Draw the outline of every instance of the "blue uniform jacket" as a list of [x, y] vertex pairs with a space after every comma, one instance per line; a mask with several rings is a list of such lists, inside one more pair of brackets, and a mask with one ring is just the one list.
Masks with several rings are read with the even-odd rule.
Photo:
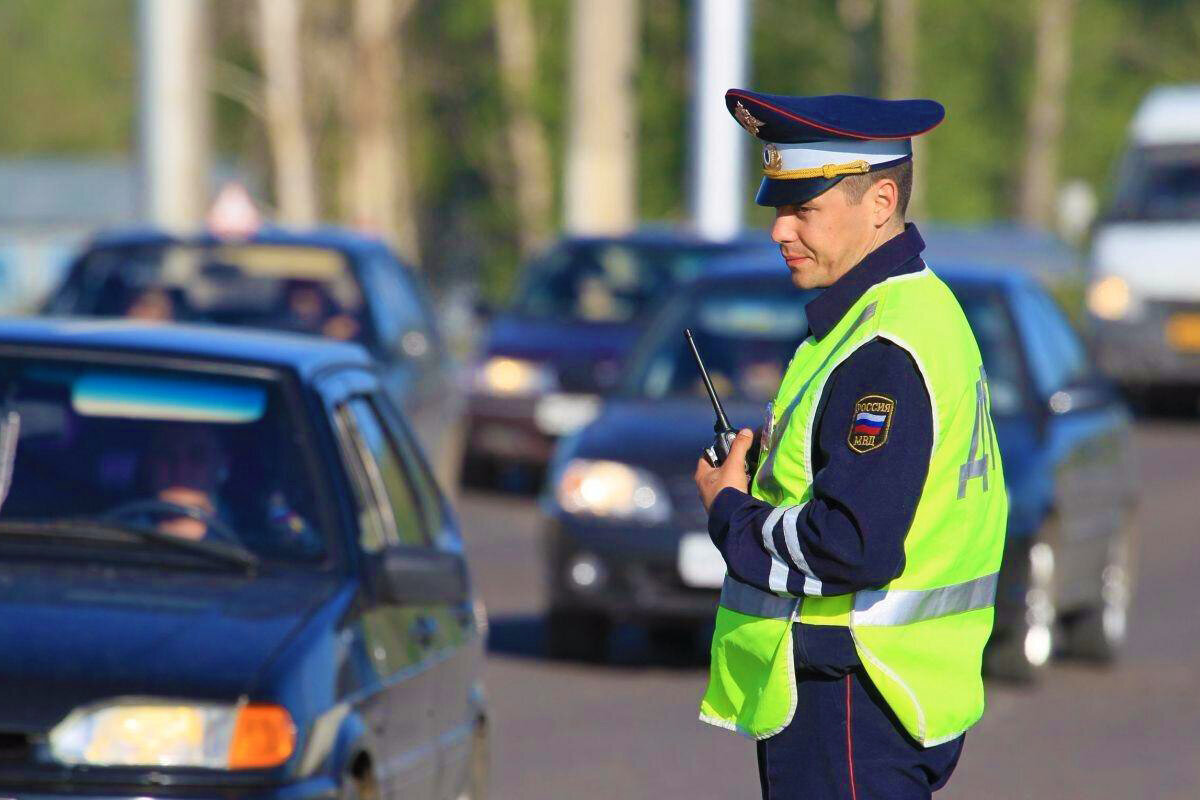
[[[879, 338], [859, 348], [833, 372], [820, 399], [813, 442], [813, 496], [795, 519], [804, 565], [792, 560], [783, 538], [783, 519], [772, 506], [736, 489], [725, 488], [715, 499], [709, 513], [709, 531], [732, 576], [767, 592], [772, 557], [763, 546], [764, 526], [770, 524], [776, 552], [788, 567], [787, 589], [790, 594], [804, 595], [807, 576], [809, 594], [838, 595], [881, 586], [898, 576], [904, 568], [904, 543], [926, 478], [933, 441], [932, 406], [920, 371], [905, 350]], [[892, 276], [924, 269], [920, 254], [925, 245], [915, 227], [909, 223], [903, 233], [879, 247], [806, 306], [810, 335], [819, 340], [829, 332], [867, 289]], [[860, 664], [847, 629], [796, 623], [793, 632], [798, 663], [822, 674], [842, 675]], [[873, 394], [895, 399], [890, 431], [883, 446], [860, 454], [847, 444], [858, 400]]]

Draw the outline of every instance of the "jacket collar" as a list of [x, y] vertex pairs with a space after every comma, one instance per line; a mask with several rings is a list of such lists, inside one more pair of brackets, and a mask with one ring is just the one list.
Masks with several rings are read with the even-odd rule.
[[902, 233], [886, 242], [868, 255], [806, 305], [806, 313], [811, 333], [816, 340], [823, 338], [845, 315], [868, 289], [893, 276], [921, 271], [926, 266], [919, 256], [926, 245], [914, 224], [907, 223]]

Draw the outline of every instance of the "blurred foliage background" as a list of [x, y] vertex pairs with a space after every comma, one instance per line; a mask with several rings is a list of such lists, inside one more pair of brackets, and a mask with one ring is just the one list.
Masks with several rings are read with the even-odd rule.
[[[435, 284], [477, 280], [492, 298], [506, 293], [521, 254], [509, 159], [499, 132], [507, 122], [497, 58], [494, 0], [416, 0], [405, 2], [397, 33], [401, 69], [396, 106], [407, 131], [402, 153], [415, 202], [420, 262]], [[926, 138], [922, 186], [925, 216], [942, 222], [975, 223], [1013, 218], [1033, 73], [1038, 0], [912, 0], [916, 54], [915, 94], [939, 99], [949, 109], [946, 122]], [[0, 8], [0, 102], [6, 113], [0, 131], [0, 157], [132, 156], [136, 132], [136, 24], [134, 0], [6, 0]], [[1141, 96], [1155, 84], [1200, 81], [1200, 4], [1192, 0], [1076, 0], [1070, 26], [1071, 55], [1058, 181], [1081, 179], [1092, 186], [1103, 201], [1130, 117]], [[880, 93], [889, 66], [881, 56], [881, 15], [873, 0], [752, 0], [751, 86], [777, 93]], [[636, 76], [639, 217], [649, 222], [686, 222], [691, 27], [688, 0], [643, 0], [639, 5], [640, 53]], [[264, 203], [271, 205], [270, 154], [254, 87], [262, 74], [254, 36], [254, 5], [240, 0], [212, 0], [212, 83], [215, 156], [256, 177]], [[347, 3], [336, 0], [303, 0], [302, 50], [307, 121], [311, 127], [321, 216], [334, 222], [350, 218], [341, 198], [345, 126], [337, 111], [339, 96], [355, 75], [346, 69]], [[529, 0], [536, 42], [536, 79], [531, 106], [549, 141], [556, 209], [560, 209], [570, 67], [569, 0]], [[749, 225], [765, 223], [765, 210], [752, 207], [753, 169], [746, 188]], [[747, 162], [757, 160], [747, 141]]]

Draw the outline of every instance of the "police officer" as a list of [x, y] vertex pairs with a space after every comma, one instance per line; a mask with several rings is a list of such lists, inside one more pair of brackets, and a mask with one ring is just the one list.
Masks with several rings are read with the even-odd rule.
[[710, 534], [728, 566], [716, 620], [709, 685], [701, 703], [701, 719], [756, 739], [762, 796], [771, 800], [838, 798], [844, 800], [927, 798], [948, 780], [961, 754], [965, 731], [980, 718], [984, 705], [980, 658], [993, 622], [993, 602], [1007, 514], [1005, 486], [991, 421], [988, 389], [977, 344], [955, 297], [922, 259], [923, 239], [904, 216], [912, 182], [911, 139], [941, 123], [945, 110], [932, 100], [888, 101], [850, 96], [786, 97], [735, 89], [725, 95], [730, 113], [764, 144], [762, 181], [756, 202], [777, 209], [772, 235], [797, 287], [824, 289], [805, 309], [809, 327], [769, 408], [752, 479], [745, 472], [754, 434], [743, 429], [719, 469], [700, 459], [694, 476], [709, 517]]

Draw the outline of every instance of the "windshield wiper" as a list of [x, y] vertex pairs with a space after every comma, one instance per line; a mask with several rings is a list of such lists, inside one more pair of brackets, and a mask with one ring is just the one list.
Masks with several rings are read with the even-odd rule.
[[60, 518], [46, 521], [31, 521], [7, 520], [0, 522], [0, 534], [64, 536], [86, 539], [104, 538], [112, 541], [114, 533], [123, 538], [131, 535], [140, 540], [164, 545], [235, 565], [249, 570], [257, 567], [261, 560], [257, 555], [239, 544], [222, 540], [192, 540], [165, 533], [152, 528], [130, 523], [99, 522], [89, 518]]

